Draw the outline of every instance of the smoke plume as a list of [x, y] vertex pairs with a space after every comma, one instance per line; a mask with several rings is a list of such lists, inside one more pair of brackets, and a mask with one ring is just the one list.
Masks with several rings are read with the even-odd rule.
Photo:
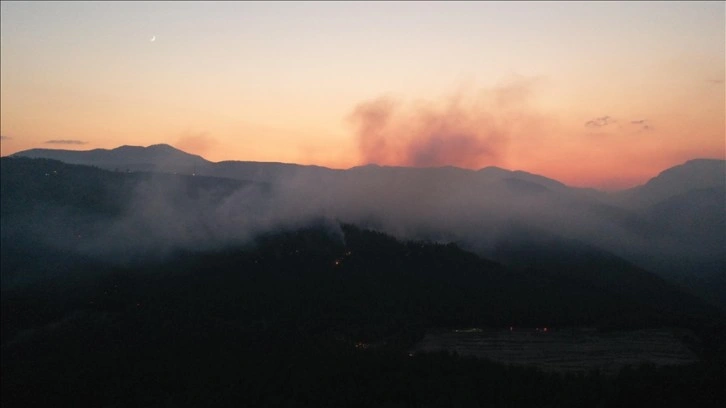
[[357, 105], [348, 118], [354, 128], [362, 164], [372, 164], [423, 167], [454, 166], [466, 168], [477, 168], [501, 162], [509, 140], [535, 130], [535, 124], [543, 118], [530, 107], [533, 82], [517, 81], [500, 87], [478, 91], [462, 91], [437, 102], [406, 103], [386, 96], [363, 102]]

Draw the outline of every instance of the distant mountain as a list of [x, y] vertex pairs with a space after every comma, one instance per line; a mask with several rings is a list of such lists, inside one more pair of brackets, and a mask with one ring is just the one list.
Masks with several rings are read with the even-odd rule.
[[714, 159], [694, 159], [682, 164], [666, 169], [643, 185], [622, 191], [617, 195], [620, 202], [633, 207], [646, 207], [675, 196], [694, 190], [713, 188], [726, 188], [726, 160]]
[[[352, 183], [351, 175], [364, 181], [370, 179], [389, 179], [409, 185], [417, 185], [423, 181], [461, 184], [464, 180], [471, 181], [481, 185], [502, 182], [510, 188], [522, 192], [563, 191], [576, 191], [585, 192], [590, 190], [569, 187], [555, 180], [521, 171], [511, 171], [496, 167], [488, 167], [475, 171], [450, 166], [431, 168], [416, 168], [372, 165], [356, 167], [346, 170], [337, 170], [319, 166], [269, 162], [231, 161], [211, 162], [199, 156], [186, 153], [166, 144], [159, 144], [146, 147], [136, 146], [123, 146], [113, 149], [97, 149], [85, 151], [46, 149], [32, 149], [15, 153], [13, 156], [21, 157], [53, 159], [72, 164], [90, 165], [109, 170], [166, 172], [170, 173], [202, 175], [272, 183], [290, 180], [316, 180], [316, 182], [331, 182], [341, 179]], [[339, 177], [345, 172], [347, 177]]]
[[[91, 279], [101, 270], [126, 266], [132, 270], [161, 267], [169, 271], [159, 293], [189, 277], [191, 286], [212, 282], [220, 286], [207, 293], [214, 298], [234, 299], [240, 289], [250, 291], [263, 303], [273, 297], [271, 319], [306, 313], [311, 321], [320, 318], [319, 311], [329, 306], [330, 321], [342, 321], [349, 315], [365, 321], [385, 322], [394, 315], [408, 323], [419, 321], [424, 325], [536, 324], [541, 321], [556, 325], [587, 324], [617, 325], [692, 322], [695, 317], [719, 318], [721, 313], [660, 278], [598, 248], [547, 236], [545, 232], [528, 230], [515, 240], [505, 235], [499, 258], [517, 267], [526, 262], [525, 268], [511, 269], [461, 249], [455, 244], [437, 244], [425, 241], [403, 242], [383, 233], [364, 230], [352, 225], [302, 219], [296, 224], [278, 224], [255, 205], [264, 191], [254, 189], [255, 185], [234, 180], [199, 176], [116, 172], [46, 160], [4, 157], [0, 162], [1, 200], [2, 276], [3, 290], [25, 287], [40, 280], [63, 282]], [[259, 218], [270, 218], [261, 229], [251, 229], [250, 235], [240, 234], [240, 229], [254, 227], [249, 222]], [[320, 301], [320, 310], [287, 307]], [[260, 207], [275, 205], [274, 200], [264, 200]], [[165, 252], [166, 256], [145, 256], [151, 252]], [[230, 201], [239, 206], [240, 213], [229, 206]], [[244, 221], [236, 218], [240, 215], [253, 214]], [[195, 299], [203, 305], [209, 300]]]
[[57, 160], [70, 164], [91, 165], [107, 170], [157, 172], [230, 178], [263, 182], [274, 182], [298, 176], [320, 177], [322, 173], [334, 173], [335, 171], [324, 167], [270, 162], [257, 162], [225, 161], [216, 163], [208, 161], [200, 156], [187, 153], [166, 144], [158, 144], [146, 147], [136, 146], [123, 146], [113, 149], [97, 149], [86, 151], [46, 149], [32, 149], [15, 153], [14, 157], [43, 158]]
[[[563, 238], [545, 231], [524, 226], [512, 228], [501, 236], [493, 251], [489, 256], [515, 269], [527, 271], [534, 275], [560, 279], [564, 282], [577, 283], [598, 290], [603, 290], [613, 295], [636, 299], [645, 304], [660, 302], [652, 296], [667, 296], [671, 298], [668, 305], [660, 305], [661, 310], [668, 309], [671, 314], [678, 313], [679, 305], [690, 303], [696, 297], [681, 292], [673, 284], [618, 256], [584, 242]], [[717, 303], [722, 301], [710, 295], [709, 299]]]
[[415, 183], [424, 179], [435, 184], [438, 180], [444, 183], [467, 181], [481, 185], [500, 183], [508, 185], [510, 189], [529, 193], [549, 191], [561, 193], [575, 193], [597, 200], [610, 202], [629, 207], [643, 208], [691, 190], [726, 186], [726, 160], [714, 159], [695, 159], [665, 170], [643, 185], [608, 195], [590, 188], [574, 188], [550, 178], [518, 170], [512, 171], [492, 166], [475, 171], [448, 166], [432, 168], [416, 168], [370, 165], [356, 167], [346, 170], [337, 170], [319, 166], [269, 162], [233, 161], [211, 162], [199, 156], [187, 153], [166, 144], [159, 144], [146, 147], [136, 146], [123, 146], [113, 149], [97, 149], [86, 151], [51, 149], [33, 149], [17, 152], [13, 156], [54, 159], [72, 164], [89, 165], [111, 170], [132, 171], [150, 171], [213, 176], [263, 182], [278, 182], [284, 180], [314, 178], [319, 182], [329, 182], [339, 178], [342, 173], [360, 175], [364, 181], [369, 177], [381, 177], [392, 178], [405, 183]]
[[[512, 221], [570, 240], [582, 242], [613, 254], [647, 270], [669, 277], [713, 275], [726, 268], [726, 236], [723, 232], [726, 221], [726, 160], [698, 159], [665, 170], [642, 186], [610, 194], [591, 189], [573, 188], [555, 180], [531, 173], [488, 167], [476, 171], [449, 166], [426, 168], [368, 165], [342, 170], [313, 166], [281, 163], [228, 161], [214, 163], [166, 145], [154, 145], [149, 147], [125, 146], [110, 150], [75, 151], [36, 149], [15, 153], [14, 157], [41, 157], [121, 172], [150, 172], [249, 181], [266, 186], [267, 196], [261, 197], [245, 192], [205, 213], [216, 229], [226, 231], [226, 225], [234, 225], [233, 216], [262, 228], [265, 223], [296, 222], [309, 217], [329, 217], [389, 233], [403, 239], [425, 239], [463, 243], [466, 248], [481, 253], [490, 253], [500, 235], [507, 232]], [[145, 191], [141, 196], [161, 214], [150, 218], [149, 224], [167, 218], [164, 205], [174, 210], [175, 202]], [[195, 234], [179, 231], [168, 236], [170, 240]]]
[[[632, 215], [625, 223], [629, 225], [639, 224], [641, 229], [647, 229], [648, 245], [630, 253], [628, 258], [644, 267], [680, 281], [689, 280], [693, 277], [723, 276], [726, 269], [726, 160], [714, 159], [695, 159], [665, 170], [643, 185], [613, 194], [611, 204], [630, 211]], [[708, 289], [726, 293], [725, 279], [715, 279], [714, 282], [720, 282], [721, 287]], [[722, 295], [719, 303], [726, 307], [726, 298]]]
[[726, 247], [726, 187], [711, 187], [691, 190], [665, 199], [641, 211], [642, 217], [649, 225], [659, 226], [660, 238], [669, 237], [679, 250], [663, 251], [649, 254], [639, 260], [642, 266], [682, 280], [695, 275], [720, 277], [721, 286], [711, 285], [710, 290], [720, 289], [722, 304], [726, 306]]
[[211, 163], [200, 156], [189, 154], [166, 144], [159, 144], [146, 147], [134, 146], [123, 146], [113, 149], [95, 149], [87, 151], [64, 150], [58, 149], [31, 149], [16, 153], [12, 156], [35, 158], [41, 158], [57, 160], [71, 164], [88, 165], [110, 170], [131, 171], [151, 171], [192, 174], [197, 167], [202, 168]]

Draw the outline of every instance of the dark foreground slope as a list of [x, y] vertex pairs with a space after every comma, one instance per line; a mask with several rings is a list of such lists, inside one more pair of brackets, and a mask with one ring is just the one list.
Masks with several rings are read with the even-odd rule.
[[[80, 244], [57, 245], [57, 241], [74, 236], [78, 214], [91, 217], [84, 234], [98, 234], [92, 226], [121, 219], [135, 207], [122, 199], [148, 176], [107, 172], [49, 161], [3, 161], [2, 183], [2, 406], [446, 406], [720, 406], [724, 404], [723, 315], [644, 271], [614, 287], [583, 274], [561, 273], [555, 268], [513, 270], [450, 245], [397, 241], [389, 236], [347, 225], [310, 220], [305, 227], [269, 230], [245, 241], [230, 241], [216, 247], [171, 249], [161, 258], [137, 252], [131, 261], [94, 256]], [[703, 361], [688, 366], [659, 368], [648, 366], [625, 369], [615, 376], [550, 374], [442, 353], [409, 356], [407, 350], [431, 328], [498, 327], [513, 326], [663, 327], [675, 326], [693, 329], [700, 341], [693, 344]], [[186, 188], [175, 189], [174, 205], [193, 209], [223, 200], [241, 186], [218, 188], [217, 181], [182, 177], [173, 180]], [[7, 176], [21, 174], [11, 163], [39, 177], [35, 166], [50, 166], [67, 177], [48, 184], [44, 167], [39, 185]], [[44, 239], [41, 226], [52, 226], [57, 239]]]
[[450, 246], [398, 242], [380, 234], [345, 227], [345, 244], [321, 227], [263, 237], [253, 246], [210, 253], [180, 254], [170, 261], [129, 269], [79, 262], [66, 278], [61, 276], [2, 293], [2, 395], [4, 406], [46, 406], [48, 401], [67, 406], [461, 406], [664, 406], [676, 406], [690, 402], [700, 406], [719, 406], [723, 400], [723, 356], [718, 356], [719, 318], [693, 320], [703, 361], [688, 366], [659, 368], [646, 366], [623, 369], [617, 376], [548, 374], [531, 369], [511, 367], [439, 353], [408, 356], [407, 351], [430, 327], [498, 326], [505, 321], [520, 325], [538, 322], [595, 326], [604, 319], [610, 328], [617, 315], [645, 309], [649, 318], [641, 321], [643, 326], [677, 324], [653, 307], [554, 280], [519, 275]]

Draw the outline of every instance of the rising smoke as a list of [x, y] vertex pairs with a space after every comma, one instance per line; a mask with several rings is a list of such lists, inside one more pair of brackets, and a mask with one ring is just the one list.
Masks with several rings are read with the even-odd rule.
[[413, 103], [407, 103], [384, 96], [358, 104], [348, 118], [354, 128], [362, 164], [394, 165], [419, 167], [452, 166], [474, 169], [502, 163], [509, 139], [525, 136], [529, 132], [535, 132], [545, 116], [533, 108], [531, 102], [535, 82], [519, 80], [491, 89], [461, 91], [435, 102], [428, 101]]

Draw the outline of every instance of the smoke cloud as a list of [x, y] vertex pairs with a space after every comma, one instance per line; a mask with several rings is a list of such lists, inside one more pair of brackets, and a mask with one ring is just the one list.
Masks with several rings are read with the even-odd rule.
[[459, 92], [438, 102], [407, 103], [385, 96], [358, 104], [348, 118], [354, 128], [361, 163], [421, 167], [433, 167], [449, 165], [466, 168], [479, 168], [499, 162], [503, 157], [509, 140], [535, 129], [542, 116], [529, 107], [534, 81], [514, 81], [506, 85], [491, 89]]
[[199, 133], [186, 133], [181, 136], [174, 145], [176, 147], [181, 150], [202, 156], [217, 144], [217, 140], [209, 135], [207, 132], [201, 132]]

